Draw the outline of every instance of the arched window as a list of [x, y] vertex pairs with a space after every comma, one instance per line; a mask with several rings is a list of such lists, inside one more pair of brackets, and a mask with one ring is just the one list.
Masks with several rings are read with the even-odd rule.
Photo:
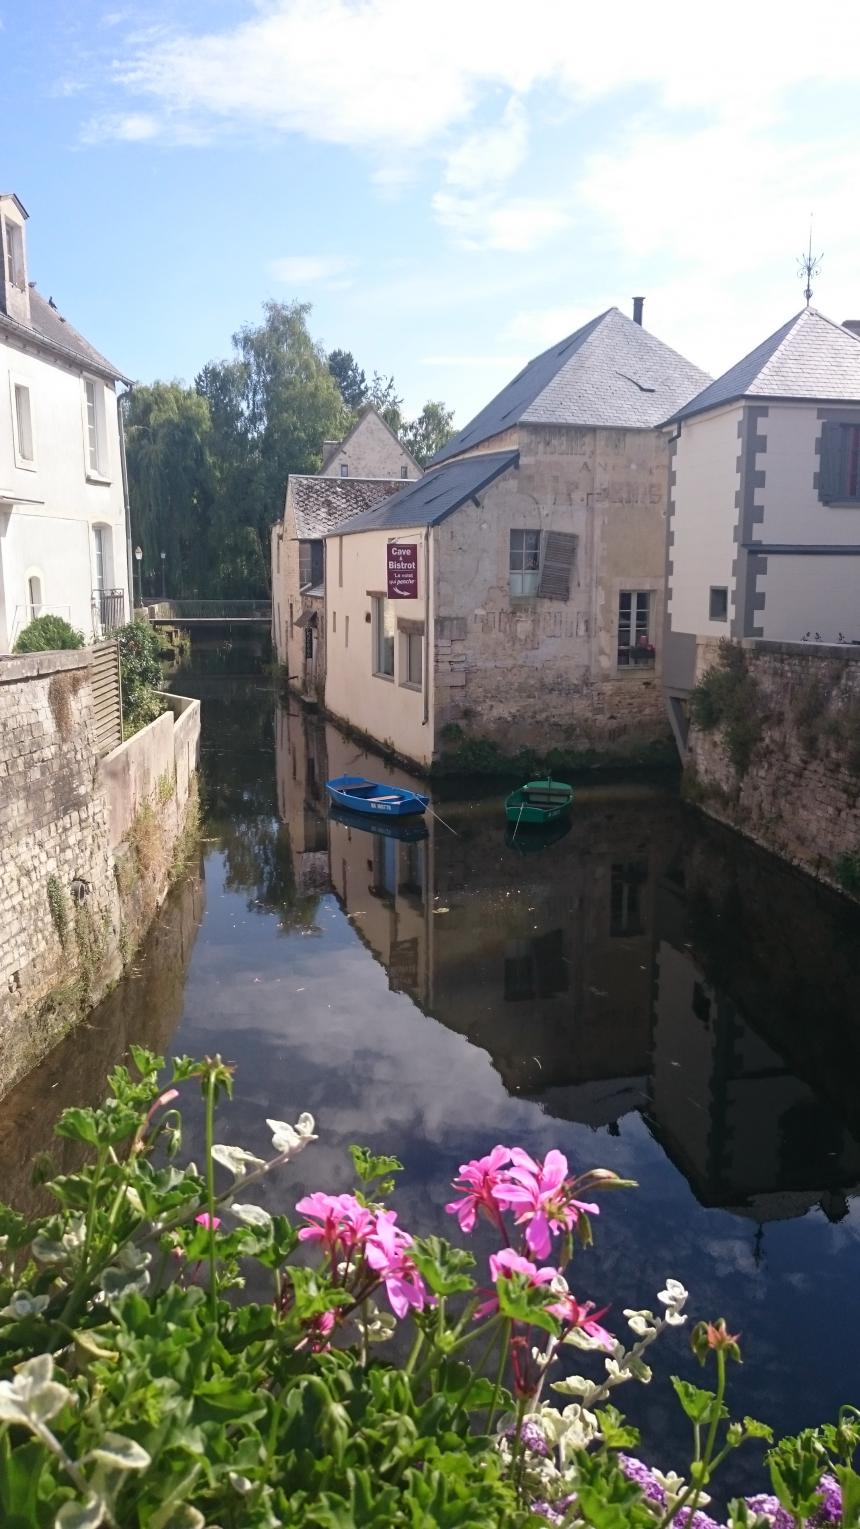
[[29, 575], [27, 581], [27, 594], [28, 614], [30, 621], [41, 614], [43, 602], [42, 593], [42, 581], [40, 576], [34, 573]]

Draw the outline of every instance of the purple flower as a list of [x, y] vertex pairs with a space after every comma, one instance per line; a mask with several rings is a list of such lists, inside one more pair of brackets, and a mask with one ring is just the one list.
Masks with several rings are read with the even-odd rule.
[[838, 1481], [830, 1474], [823, 1474], [819, 1483], [819, 1489], [823, 1495], [823, 1501], [813, 1518], [812, 1523], [819, 1525], [841, 1524], [842, 1518], [842, 1493]]
[[[544, 1458], [549, 1457], [551, 1452], [539, 1424], [527, 1417], [523, 1421], [520, 1437], [524, 1448]], [[512, 1424], [504, 1433], [504, 1437], [513, 1440], [516, 1435], [516, 1427]]]
[[625, 1475], [639, 1486], [644, 1496], [650, 1500], [665, 1506], [666, 1499], [664, 1490], [656, 1479], [652, 1471], [638, 1458], [621, 1453], [618, 1457], [618, 1462]]
[[698, 1510], [691, 1516], [689, 1508], [684, 1507], [672, 1520], [673, 1529], [725, 1529], [724, 1525], [719, 1524], [702, 1510]]

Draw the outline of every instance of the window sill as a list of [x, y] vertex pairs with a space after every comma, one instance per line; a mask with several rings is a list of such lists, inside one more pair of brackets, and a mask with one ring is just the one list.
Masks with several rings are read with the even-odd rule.
[[656, 664], [652, 662], [651, 664], [625, 665], [617, 666], [614, 672], [616, 677], [621, 678], [633, 677], [642, 678], [653, 678], [656, 670]]
[[860, 497], [855, 498], [826, 500], [822, 501], [823, 507], [828, 508], [843, 508], [860, 509]]
[[419, 683], [415, 683], [404, 680], [400, 682], [400, 687], [420, 694], [423, 690], [423, 685]]
[[108, 477], [91, 469], [87, 469], [86, 474], [86, 482], [103, 486], [110, 486], [112, 480]]
[[388, 683], [394, 684], [394, 676], [373, 670], [373, 677], [379, 679], [383, 680]]
[[37, 462], [33, 459], [25, 459], [19, 456], [16, 450], [14, 457], [15, 467], [20, 470], [31, 472], [37, 472]]

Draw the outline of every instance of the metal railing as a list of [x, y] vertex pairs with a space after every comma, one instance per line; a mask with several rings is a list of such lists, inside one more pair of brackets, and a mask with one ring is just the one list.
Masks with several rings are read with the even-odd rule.
[[94, 589], [93, 594], [93, 605], [103, 636], [109, 636], [125, 624], [125, 594], [123, 589]]

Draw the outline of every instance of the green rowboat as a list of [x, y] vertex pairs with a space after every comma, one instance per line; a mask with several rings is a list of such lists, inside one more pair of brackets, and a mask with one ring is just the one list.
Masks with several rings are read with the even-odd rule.
[[507, 820], [518, 827], [544, 825], [556, 821], [569, 811], [574, 795], [573, 788], [566, 784], [548, 779], [528, 782], [510, 794], [506, 800], [505, 807]]

